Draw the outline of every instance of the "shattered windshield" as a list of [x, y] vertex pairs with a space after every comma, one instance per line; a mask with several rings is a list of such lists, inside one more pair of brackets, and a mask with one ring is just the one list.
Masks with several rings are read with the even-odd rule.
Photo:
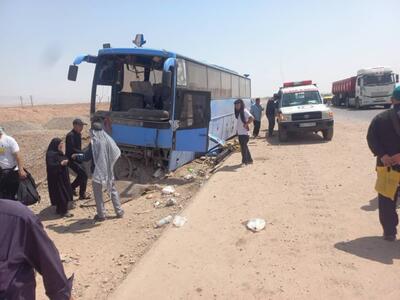
[[368, 75], [364, 76], [364, 85], [380, 85], [389, 84], [394, 82], [394, 78], [393, 74], [389, 73], [385, 73], [387, 74], [377, 75]]
[[303, 105], [320, 104], [322, 103], [320, 95], [318, 91], [304, 91], [300, 92], [288, 93], [282, 95], [282, 107], [286, 107]]

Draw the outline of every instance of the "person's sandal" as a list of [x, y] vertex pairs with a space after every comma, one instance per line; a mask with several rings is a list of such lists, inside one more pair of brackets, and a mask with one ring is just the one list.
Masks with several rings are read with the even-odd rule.
[[106, 220], [106, 218], [105, 217], [101, 217], [96, 214], [93, 219], [95, 222], [102, 222]]
[[91, 195], [88, 193], [87, 192], [84, 196], [80, 196], [79, 199], [80, 200], [87, 200], [91, 199]]
[[69, 218], [74, 216], [72, 213], [68, 212], [66, 213], [62, 215], [60, 215], [64, 218]]

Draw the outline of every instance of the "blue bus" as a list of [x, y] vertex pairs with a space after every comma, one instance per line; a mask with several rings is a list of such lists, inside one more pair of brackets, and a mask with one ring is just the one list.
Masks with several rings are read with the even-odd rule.
[[[129, 177], [139, 162], [172, 171], [194, 159], [197, 155], [206, 153], [236, 134], [236, 122], [233, 102], [241, 97], [248, 107], [250, 103], [251, 82], [247, 75], [243, 76], [226, 68], [204, 63], [169, 51], [140, 48], [113, 48], [106, 45], [99, 50], [97, 56], [87, 55], [78, 56], [69, 68], [68, 79], [75, 82], [80, 62], [95, 63], [91, 97], [91, 117], [104, 119], [105, 127], [121, 149], [122, 154], [119, 164], [126, 167]], [[96, 96], [105, 88], [109, 91], [110, 107], [105, 111], [96, 109]]]

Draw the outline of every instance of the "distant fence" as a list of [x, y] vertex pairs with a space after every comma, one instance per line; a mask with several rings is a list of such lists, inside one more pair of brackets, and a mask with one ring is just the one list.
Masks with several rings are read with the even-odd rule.
[[[47, 97], [31, 95], [21, 95], [19, 96], [0, 96], [0, 106], [15, 107], [19, 106], [20, 107], [29, 107], [37, 105], [61, 104], [85, 103], [89, 103], [91, 101], [88, 99], [79, 99], [75, 98], [75, 99], [59, 97]], [[96, 100], [99, 103], [106, 103], [110, 101], [109, 97], [104, 97], [99, 95]]]

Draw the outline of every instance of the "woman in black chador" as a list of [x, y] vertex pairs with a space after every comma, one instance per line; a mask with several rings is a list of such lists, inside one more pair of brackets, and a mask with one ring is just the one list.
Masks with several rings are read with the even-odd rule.
[[70, 217], [73, 215], [68, 212], [68, 206], [69, 202], [73, 200], [73, 194], [70, 182], [69, 174], [67, 165], [68, 161], [64, 155], [63, 148], [64, 144], [60, 138], [54, 138], [50, 143], [46, 155], [47, 178], [48, 184], [48, 188], [50, 199], [51, 205], [56, 207], [56, 213], [64, 217]]

